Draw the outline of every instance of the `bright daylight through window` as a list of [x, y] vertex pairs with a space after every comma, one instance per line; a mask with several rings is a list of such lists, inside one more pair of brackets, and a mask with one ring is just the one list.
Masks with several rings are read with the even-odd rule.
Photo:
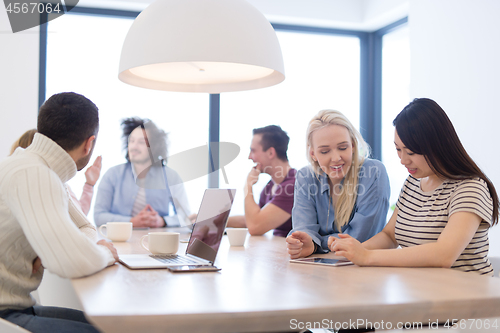
[[[134, 116], [151, 119], [169, 134], [169, 155], [207, 144], [209, 94], [177, 93], [148, 90], [127, 85], [118, 80], [117, 75], [119, 58], [123, 41], [133, 20], [129, 18], [120, 18], [104, 16], [70, 14], [48, 23], [47, 46], [47, 96], [63, 91], [73, 91], [83, 94], [96, 103], [100, 110], [100, 130], [94, 156], [103, 155], [102, 175], [111, 167], [125, 162], [122, 146], [120, 123], [123, 118]], [[220, 140], [238, 144], [241, 148], [240, 155], [225, 168], [228, 184], [221, 173], [220, 178], [220, 187], [238, 189], [232, 214], [243, 214], [243, 184], [253, 163], [247, 159], [253, 128], [274, 124], [282, 126], [291, 138], [288, 154], [292, 167], [301, 168], [307, 164], [305, 148], [305, 133], [309, 121], [319, 110], [329, 108], [345, 113], [355, 126], [359, 126], [360, 43], [357, 37], [282, 31], [277, 31], [285, 63], [286, 81], [270, 88], [221, 94], [220, 100], [221, 106]], [[184, 183], [192, 209], [198, 207], [207, 184], [207, 176]], [[85, 180], [83, 173], [79, 173], [70, 183], [77, 195]], [[257, 195], [270, 178], [262, 176], [254, 191]], [[71, 57], [60, 57], [68, 49], [72, 50]], [[203, 156], [196, 163], [207, 163], [207, 159]], [[94, 216], [91, 210], [89, 217]]]

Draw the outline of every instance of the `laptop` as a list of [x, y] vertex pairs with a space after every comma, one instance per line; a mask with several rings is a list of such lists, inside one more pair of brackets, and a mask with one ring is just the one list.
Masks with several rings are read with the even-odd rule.
[[120, 255], [119, 260], [122, 264], [131, 269], [151, 269], [166, 268], [180, 266], [192, 266], [194, 271], [199, 266], [214, 266], [214, 262], [223, 236], [236, 191], [235, 189], [207, 189], [204, 194], [195, 223], [187, 246], [185, 255], [160, 255], [136, 254]]

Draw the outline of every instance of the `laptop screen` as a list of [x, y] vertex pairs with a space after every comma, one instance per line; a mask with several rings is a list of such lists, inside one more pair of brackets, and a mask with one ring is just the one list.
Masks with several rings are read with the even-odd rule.
[[231, 208], [236, 190], [234, 189], [206, 189], [192, 232], [186, 251], [187, 253], [214, 263], [224, 232]]

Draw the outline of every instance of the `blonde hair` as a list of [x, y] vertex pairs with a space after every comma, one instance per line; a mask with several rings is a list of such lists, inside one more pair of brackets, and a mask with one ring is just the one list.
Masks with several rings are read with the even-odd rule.
[[13, 144], [9, 155], [12, 155], [16, 149], [16, 148], [20, 147], [22, 148], [26, 148], [32, 143], [35, 133], [37, 133], [37, 129], [30, 129], [21, 135]]
[[344, 180], [340, 196], [338, 198], [335, 207], [335, 225], [340, 232], [341, 228], [348, 223], [357, 198], [358, 176], [361, 167], [365, 160], [370, 154], [370, 147], [364, 140], [359, 132], [345, 116], [341, 112], [334, 110], [323, 110], [313, 117], [308, 126], [306, 139], [307, 145], [307, 157], [311, 165], [313, 170], [318, 178], [323, 172], [318, 162], [313, 160], [310, 152], [313, 148], [312, 143], [312, 134], [316, 131], [331, 125], [337, 125], [345, 127], [348, 131], [353, 147], [353, 156], [350, 168]]

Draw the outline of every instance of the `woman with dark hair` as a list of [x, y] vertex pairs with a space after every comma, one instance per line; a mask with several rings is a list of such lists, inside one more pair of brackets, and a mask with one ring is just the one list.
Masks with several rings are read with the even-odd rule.
[[421, 98], [413, 101], [403, 109], [393, 122], [395, 129], [395, 146], [402, 163], [410, 173], [402, 189], [394, 213], [386, 226], [381, 232], [362, 244], [348, 235], [339, 235], [339, 239], [329, 238], [329, 246], [331, 250], [361, 266], [441, 267], [493, 276], [493, 269], [487, 257], [489, 247], [488, 228], [498, 223], [498, 196], [492, 183], [465, 151], [451, 122], [442, 108], [433, 100]]

